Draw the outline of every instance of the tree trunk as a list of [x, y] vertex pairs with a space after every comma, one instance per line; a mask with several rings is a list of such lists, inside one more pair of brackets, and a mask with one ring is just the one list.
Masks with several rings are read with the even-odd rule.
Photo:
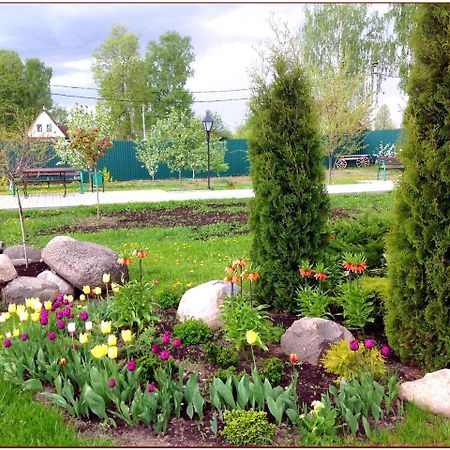
[[95, 166], [94, 171], [94, 179], [96, 191], [96, 195], [97, 211], [97, 219], [99, 222], [100, 218], [100, 209], [99, 192], [98, 179], [97, 174], [97, 170]]
[[329, 156], [328, 161], [328, 184], [331, 184], [332, 174], [332, 156]]
[[180, 188], [182, 187], [182, 183], [181, 170], [179, 170], [179, 184]]
[[195, 177], [195, 172], [196, 171], [192, 170], [192, 178], [194, 181]]
[[27, 269], [28, 267], [28, 258], [26, 246], [26, 235], [24, 222], [23, 211], [18, 186], [17, 186], [13, 183], [16, 192], [18, 205], [19, 219], [22, 238], [22, 244], [24, 253], [25, 265]]

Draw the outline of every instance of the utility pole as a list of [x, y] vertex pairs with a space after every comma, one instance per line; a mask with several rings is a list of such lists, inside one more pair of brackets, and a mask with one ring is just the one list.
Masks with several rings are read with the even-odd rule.
[[144, 103], [142, 103], [141, 112], [142, 110], [142, 115], [143, 133], [143, 140], [146, 141], [146, 136], [145, 119], [145, 108]]

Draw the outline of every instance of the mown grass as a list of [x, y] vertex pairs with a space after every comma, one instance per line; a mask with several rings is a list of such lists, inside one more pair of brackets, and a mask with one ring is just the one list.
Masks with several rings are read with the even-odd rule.
[[49, 405], [33, 401], [30, 393], [17, 391], [0, 377], [0, 447], [58, 447], [114, 446], [114, 442], [108, 439], [92, 437], [82, 437], [76, 430], [74, 426], [66, 421], [60, 409]]

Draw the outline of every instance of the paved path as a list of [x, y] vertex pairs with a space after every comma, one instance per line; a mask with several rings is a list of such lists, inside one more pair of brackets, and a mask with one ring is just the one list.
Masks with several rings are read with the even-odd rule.
[[[158, 190], [126, 190], [120, 191], [100, 192], [100, 204], [107, 204], [129, 203], [146, 202], [156, 202], [188, 200], [207, 199], [248, 198], [254, 197], [252, 189], [214, 190], [168, 191]], [[26, 198], [21, 197], [23, 209], [49, 209], [92, 205], [96, 205], [96, 193], [87, 192], [83, 194], [77, 193], [68, 193], [66, 197], [61, 194], [33, 194]], [[385, 192], [393, 190], [394, 185], [392, 181], [372, 181], [355, 184], [333, 185], [327, 185], [327, 190], [331, 194], [374, 193]], [[4, 195], [0, 197], [0, 210], [15, 210], [17, 207], [16, 197]]]

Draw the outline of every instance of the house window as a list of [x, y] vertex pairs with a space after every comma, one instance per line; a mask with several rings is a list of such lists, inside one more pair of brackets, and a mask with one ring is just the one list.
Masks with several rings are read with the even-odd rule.
[[47, 124], [47, 132], [51, 132], [52, 130], [52, 125], [51, 124]]
[[42, 132], [42, 124], [37, 124], [37, 132]]

